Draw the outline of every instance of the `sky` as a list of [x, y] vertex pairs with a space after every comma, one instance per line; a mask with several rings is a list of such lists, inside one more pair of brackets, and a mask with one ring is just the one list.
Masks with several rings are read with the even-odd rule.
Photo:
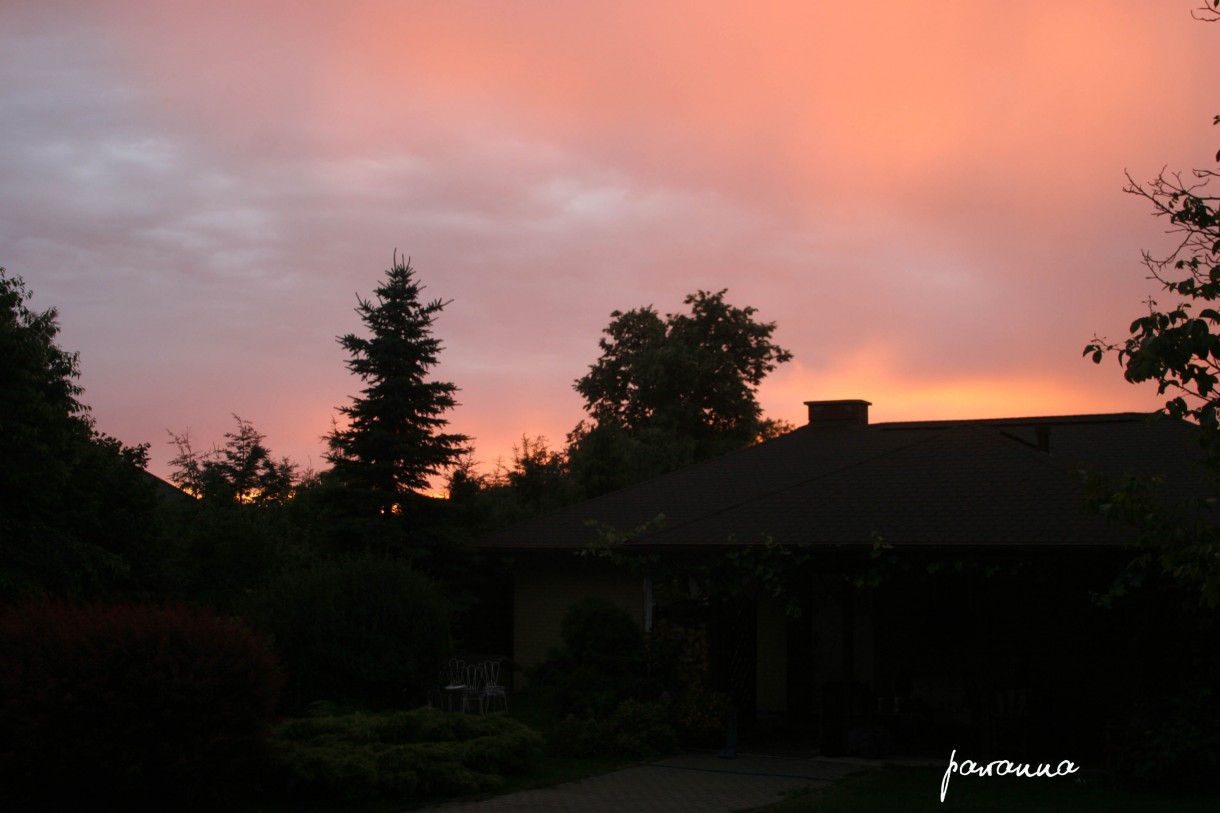
[[380, 283], [396, 252], [409, 256], [428, 298], [450, 301], [434, 327], [444, 347], [433, 375], [460, 388], [449, 429], [473, 436], [474, 456], [487, 472], [525, 436], [545, 435], [556, 448], [585, 413], [572, 385], [598, 359], [598, 340], [613, 311], [652, 305], [662, 314], [681, 311], [687, 293], [728, 289], [726, 300], [778, 325], [772, 338], [795, 356], [764, 381], [758, 396], [767, 416], [804, 424], [806, 400], [866, 398], [874, 421], [1025, 416], [1156, 409], [1156, 387], [1128, 385], [1114, 360], [1095, 366], [1081, 352], [1096, 334], [1118, 341], [1158, 291], [1139, 259], [1169, 246], [1164, 224], [1124, 184], [1212, 163], [1220, 133], [1210, 122], [1220, 110], [1220, 25], [1191, 20], [1200, 0], [940, 0], [928, 3], [670, 1], [206, 2], [0, 0], [0, 266], [25, 279], [36, 309], [59, 309], [62, 348], [79, 352], [84, 394], [100, 430], [130, 444], [151, 443], [151, 471], [168, 476], [172, 430], [206, 449], [235, 427], [233, 413], [253, 423], [274, 453], [323, 469], [323, 434], [360, 388], [335, 337], [363, 329], [353, 308]]

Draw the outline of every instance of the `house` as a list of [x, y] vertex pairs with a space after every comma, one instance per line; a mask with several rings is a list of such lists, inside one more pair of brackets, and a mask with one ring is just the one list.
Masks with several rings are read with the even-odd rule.
[[[806, 726], [828, 751], [941, 750], [971, 746], [1006, 757], [1101, 759], [1142, 681], [1136, 633], [1153, 621], [1128, 609], [1103, 610], [1095, 601], [1130, 558], [1131, 529], [1107, 521], [1086, 506], [1082, 469], [1116, 477], [1131, 473], [1162, 477], [1168, 493], [1187, 493], [1201, 488], [1190, 427], [1133, 413], [1005, 419], [869, 423], [867, 400], [808, 401], [809, 423], [783, 436], [568, 508], [486, 537], [480, 547], [512, 555], [514, 574], [513, 658], [528, 669], [559, 643], [559, 621], [567, 607], [587, 594], [611, 598], [654, 635], [663, 624], [681, 623], [701, 630], [713, 683], [733, 696], [744, 724]], [[604, 542], [610, 528], [636, 533], [612, 545]], [[742, 589], [724, 592], [733, 568], [742, 576]], [[720, 601], [710, 598], [717, 577], [721, 577]], [[612, 554], [589, 556], [590, 545]]]

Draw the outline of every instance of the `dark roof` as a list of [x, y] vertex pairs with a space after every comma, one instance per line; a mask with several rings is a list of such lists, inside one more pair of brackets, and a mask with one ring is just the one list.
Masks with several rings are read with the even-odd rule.
[[163, 501], [169, 501], [178, 500], [183, 501], [192, 499], [188, 494], [169, 482], [141, 468], [140, 474], [147, 486]]
[[871, 545], [877, 535], [891, 545], [1091, 545], [1120, 543], [1127, 533], [1086, 510], [1080, 469], [1084, 465], [1114, 476], [1130, 473], [1164, 476], [1169, 490], [1199, 492], [1201, 479], [1193, 461], [1197, 457], [1189, 426], [1136, 413], [960, 421], [899, 422], [852, 426], [804, 426], [783, 436], [512, 527], [482, 539], [481, 547], [518, 550], [580, 548], [595, 539], [594, 523], [630, 531], [664, 514], [664, 523], [633, 539], [631, 545], [669, 547], [759, 543], [768, 538], [783, 544]]

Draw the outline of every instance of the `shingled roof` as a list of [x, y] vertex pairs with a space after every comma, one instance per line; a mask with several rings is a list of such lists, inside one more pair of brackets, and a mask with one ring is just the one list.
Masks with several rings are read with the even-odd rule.
[[878, 535], [890, 545], [976, 546], [1091, 546], [1121, 544], [1127, 532], [1086, 510], [1080, 470], [1083, 465], [1114, 476], [1130, 473], [1162, 476], [1172, 492], [1199, 491], [1201, 479], [1193, 461], [1197, 457], [1189, 426], [1136, 413], [954, 421], [934, 421], [867, 424], [867, 402], [809, 402], [812, 417], [817, 403], [864, 405], [864, 421], [812, 422], [783, 436], [512, 527], [482, 539], [481, 548], [511, 550], [575, 549], [596, 539], [595, 523], [629, 531], [664, 515], [664, 522], [628, 542], [632, 546], [675, 548], [764, 542], [844, 546], [871, 545]]

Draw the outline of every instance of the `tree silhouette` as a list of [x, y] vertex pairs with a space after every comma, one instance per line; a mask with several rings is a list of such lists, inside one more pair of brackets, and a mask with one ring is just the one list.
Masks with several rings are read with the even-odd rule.
[[762, 380], [778, 365], [791, 359], [791, 353], [770, 340], [777, 325], [756, 321], [754, 307], [737, 308], [725, 301], [726, 289], [713, 293], [700, 290], [684, 299], [691, 311], [662, 317], [650, 306], [611, 314], [612, 320], [598, 344], [603, 354], [573, 386], [584, 398], [590, 421], [582, 421], [568, 438], [572, 470], [589, 496], [742, 447], [780, 431], [781, 425], [763, 418], [755, 393]]
[[351, 356], [346, 365], [367, 385], [351, 405], [339, 408], [347, 425], [336, 425], [326, 438], [329, 450], [325, 458], [333, 465], [328, 477], [346, 491], [360, 509], [385, 518], [403, 513], [413, 497], [427, 493], [432, 479], [456, 463], [465, 450], [469, 439], [464, 435], [446, 432], [446, 413], [455, 407], [456, 385], [428, 379], [437, 362], [442, 343], [432, 334], [434, 320], [448, 303], [437, 299], [426, 303], [419, 300], [422, 289], [407, 259], [401, 260], [395, 255], [393, 264], [370, 301], [359, 297], [357, 311], [371, 335], [346, 334], [337, 340]]
[[[1129, 382], [1155, 381], [1160, 394], [1172, 393], [1161, 412], [1170, 418], [1193, 423], [1213, 477], [1220, 480], [1220, 305], [1220, 242], [1220, 199], [1206, 186], [1220, 174], [1212, 169], [1197, 169], [1188, 175], [1163, 173], [1145, 185], [1131, 181], [1124, 191], [1145, 199], [1178, 240], [1175, 250], [1161, 258], [1145, 252], [1142, 260], [1153, 278], [1178, 301], [1170, 308], [1149, 299], [1146, 314], [1132, 321], [1129, 337], [1117, 344], [1096, 337], [1083, 351], [1097, 364], [1109, 355], [1117, 358]], [[1197, 589], [1201, 602], [1220, 609], [1220, 529], [1214, 521], [1214, 498], [1186, 501], [1171, 513], [1151, 498], [1149, 484], [1136, 480], [1119, 487], [1099, 486], [1098, 505], [1140, 528], [1144, 551], [1130, 570], [1136, 574], [1156, 562], [1162, 571]]]
[[0, 267], [0, 601], [32, 595], [83, 597], [139, 588], [144, 566], [151, 566], [153, 496], [142, 470], [147, 460], [147, 446], [128, 447], [96, 431], [87, 406], [80, 399], [78, 354], [61, 349], [56, 342], [59, 331], [57, 312], [53, 307], [40, 312], [29, 308], [31, 294], [20, 277], [9, 277]]
[[201, 452], [194, 449], [188, 433], [170, 433], [171, 441], [179, 453], [169, 464], [175, 468], [170, 477], [176, 486], [199, 498], [241, 505], [266, 505], [282, 503], [290, 499], [298, 480], [298, 467], [287, 458], [274, 459], [264, 443], [266, 437], [249, 422], [234, 413], [238, 431], [225, 433], [226, 445]]

